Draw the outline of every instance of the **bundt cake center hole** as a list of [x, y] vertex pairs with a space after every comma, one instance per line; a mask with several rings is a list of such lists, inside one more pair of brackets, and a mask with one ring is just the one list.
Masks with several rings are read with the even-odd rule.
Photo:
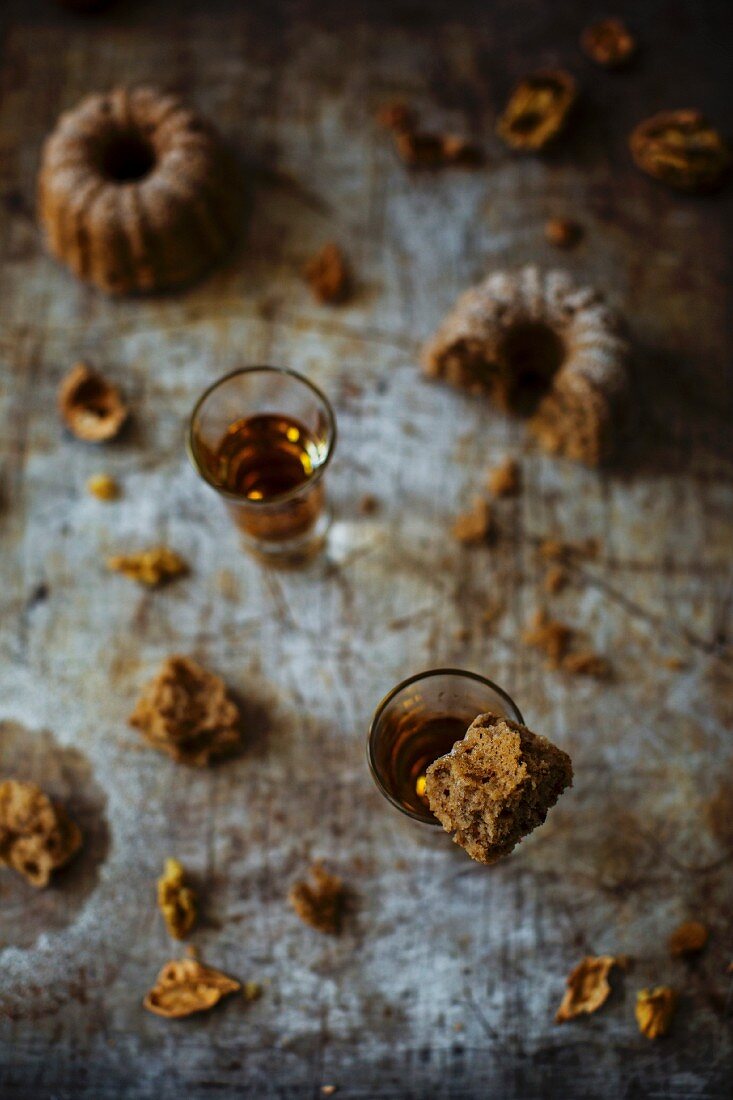
[[554, 376], [561, 366], [565, 357], [565, 344], [555, 330], [545, 323], [523, 323], [511, 327], [504, 336], [498, 348], [497, 358], [505, 389], [507, 403], [514, 412], [525, 415], [531, 414], [547, 391]]
[[155, 152], [150, 142], [141, 134], [135, 131], [119, 131], [109, 136], [101, 150], [101, 171], [108, 180], [117, 183], [135, 182], [144, 178], [152, 171], [155, 164]]

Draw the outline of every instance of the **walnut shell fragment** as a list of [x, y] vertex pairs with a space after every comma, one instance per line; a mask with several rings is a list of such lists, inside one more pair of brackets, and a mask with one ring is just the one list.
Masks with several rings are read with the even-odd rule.
[[192, 957], [168, 962], [159, 972], [155, 985], [144, 998], [143, 1004], [146, 1009], [159, 1016], [170, 1019], [181, 1018], [213, 1008], [222, 998], [240, 989], [240, 983], [215, 969], [205, 966]]
[[431, 810], [457, 843], [476, 861], [490, 864], [509, 854], [520, 840], [544, 822], [548, 811], [572, 782], [573, 772], [569, 756], [545, 738], [535, 734], [524, 726], [498, 715], [487, 713], [475, 718], [462, 741], [457, 742], [449, 753], [439, 758], [427, 769], [425, 793]]
[[239, 709], [229, 696], [224, 681], [189, 658], [174, 654], [166, 659], [156, 675], [143, 690], [129, 721], [153, 747], [170, 755], [174, 760], [196, 766], [208, 765], [212, 758], [232, 753], [239, 747], [241, 738]]
[[196, 922], [197, 913], [196, 894], [191, 888], [185, 885], [184, 869], [179, 861], [169, 857], [165, 862], [163, 875], [157, 881], [157, 895], [158, 905], [165, 921], [168, 932], [174, 939], [183, 940]]
[[344, 254], [337, 244], [329, 241], [306, 264], [303, 269], [303, 274], [317, 300], [328, 304], [337, 304], [346, 300], [349, 296], [351, 288], [351, 278]]
[[34, 887], [41, 888], [47, 886], [52, 872], [66, 864], [81, 846], [82, 838], [79, 828], [67, 815], [63, 808], [52, 802], [36, 784], [9, 779], [0, 783], [0, 864], [6, 865], [22, 874]]
[[620, 964], [620, 960], [613, 956], [585, 956], [571, 972], [566, 981], [566, 990], [555, 1017], [556, 1022], [565, 1022], [583, 1014], [595, 1013], [606, 1001], [611, 992], [608, 977], [613, 967]]
[[637, 993], [637, 1000], [635, 1008], [635, 1015], [640, 1030], [648, 1039], [655, 1039], [666, 1034], [669, 1029], [676, 1006], [678, 997], [677, 992], [668, 987], [661, 986], [651, 989], [643, 989]]
[[188, 566], [185, 560], [176, 552], [164, 546], [160, 546], [148, 550], [108, 557], [106, 564], [108, 569], [122, 574], [128, 578], [150, 587], [157, 587], [170, 581], [176, 577], [188, 573]]
[[59, 412], [65, 424], [76, 437], [87, 442], [102, 442], [114, 438], [120, 431], [128, 415], [128, 410], [117, 387], [106, 379], [102, 374], [83, 362], [78, 362], [61, 381], [57, 396]]
[[342, 879], [329, 873], [320, 862], [315, 862], [310, 869], [311, 882], [301, 881], [294, 883], [289, 890], [288, 899], [295, 912], [302, 921], [322, 933], [337, 934], [340, 928], [345, 898], [345, 893]]
[[526, 78], [515, 87], [504, 110], [497, 123], [497, 133], [508, 146], [517, 151], [532, 152], [541, 150], [557, 137], [566, 125], [569, 114], [577, 98], [577, 85], [575, 79], [564, 70], [541, 70]]
[[720, 134], [698, 110], [684, 109], [660, 112], [639, 124], [632, 133], [629, 140], [632, 157], [639, 168], [653, 178], [674, 188], [688, 192], [703, 192], [713, 190], [720, 185], [731, 164], [730, 151]]
[[580, 40], [581, 48], [591, 60], [605, 68], [619, 68], [627, 64], [635, 54], [637, 46], [636, 41], [624, 23], [619, 18], [605, 18], [587, 27], [583, 32]]
[[682, 923], [670, 936], [668, 942], [669, 953], [673, 957], [682, 957], [697, 954], [706, 946], [709, 936], [708, 928], [699, 921], [692, 920]]

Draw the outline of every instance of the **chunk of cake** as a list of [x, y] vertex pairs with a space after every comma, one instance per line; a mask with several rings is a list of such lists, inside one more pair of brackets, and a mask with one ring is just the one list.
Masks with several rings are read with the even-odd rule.
[[432, 811], [444, 827], [475, 861], [490, 864], [510, 853], [519, 841], [544, 822], [548, 811], [572, 782], [573, 771], [569, 756], [546, 739], [520, 724], [495, 714], [485, 713], [475, 718], [463, 739], [455, 744], [451, 752], [439, 758], [427, 769], [425, 793]]

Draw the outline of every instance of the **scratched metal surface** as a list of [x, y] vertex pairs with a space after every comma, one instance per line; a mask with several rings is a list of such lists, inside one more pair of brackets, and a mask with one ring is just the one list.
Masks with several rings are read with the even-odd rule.
[[[641, 177], [630, 164], [623, 137], [637, 120], [662, 106], [700, 105], [721, 123], [730, 22], [723, 3], [688, 3], [613, 4], [639, 32], [644, 49], [634, 70], [613, 76], [592, 69], [575, 46], [587, 9], [581, 2], [403, 5], [119, 3], [97, 18], [75, 18], [40, 2], [4, 4], [1, 101], [2, 264], [0, 770], [33, 779], [67, 802], [88, 837], [82, 855], [41, 895], [5, 871], [0, 876], [0, 1091], [4, 1097], [314, 1097], [325, 1083], [349, 1097], [724, 1097], [730, 1082], [731, 739], [731, 392], [724, 318], [730, 191], [702, 201], [673, 195]], [[215, 116], [247, 166], [249, 218], [244, 244], [222, 269], [180, 297], [117, 302], [79, 285], [43, 254], [32, 212], [39, 145], [61, 108], [114, 81], [153, 79], [180, 89]], [[551, 460], [529, 445], [520, 427], [474, 401], [418, 380], [415, 350], [459, 291], [493, 266], [560, 264], [603, 289], [627, 314], [638, 352], [638, 427], [617, 469], [601, 475]], [[572, 752], [577, 780], [543, 828], [494, 870], [472, 865], [446, 838], [402, 820], [373, 789], [364, 761], [363, 739], [373, 705], [394, 682], [415, 670], [448, 662], [487, 673], [513, 693], [530, 724]], [[342, 434], [329, 485], [338, 516], [328, 554], [302, 572], [271, 573], [242, 554], [217, 502], [188, 469], [181, 444], [184, 419], [201, 387], [236, 364], [265, 361], [303, 370], [333, 396]], [[144, 748], [125, 723], [140, 686], [169, 651], [187, 651], [218, 671], [249, 703], [243, 756], [208, 771], [189, 771]], [[169, 854], [181, 858], [200, 888], [205, 912], [194, 940], [209, 963], [267, 986], [259, 1003], [234, 998], [210, 1015], [169, 1023], [142, 1012], [140, 999], [171, 950], [153, 902], [153, 882]], [[543, 534], [599, 538], [602, 552], [551, 605], [614, 661], [611, 686], [560, 676], [517, 640], [542, 595], [534, 541]], [[511, 83], [534, 66], [564, 61], [581, 77], [585, 98], [574, 129], [547, 160], [515, 160], [492, 137], [493, 118]], [[397, 92], [412, 99], [428, 123], [471, 132], [488, 153], [484, 170], [409, 176], [372, 120], [376, 106]], [[135, 413], [125, 438], [102, 450], [78, 444], [58, 427], [53, 398], [61, 375], [86, 355], [122, 384]], [[353, 912], [340, 939], [323, 938], [298, 923], [283, 898], [310, 855], [323, 857], [353, 885]], [[494, 550], [458, 550], [448, 535], [451, 520], [506, 452], [521, 457], [525, 492], [500, 507], [501, 538]], [[584, 952], [629, 953], [636, 962], [599, 1015], [561, 1028], [552, 1021], [567, 972]], [[191, 560], [192, 576], [152, 595], [103, 570], [105, 554], [163, 541]], [[300, 264], [327, 238], [342, 242], [358, 278], [354, 302], [337, 310], [315, 306], [299, 277]], [[683, 993], [670, 1037], [653, 1045], [638, 1034], [632, 1014], [636, 989], [667, 982]], [[711, 924], [711, 947], [690, 967], [667, 958], [665, 935], [689, 915]], [[572, 213], [586, 226], [585, 242], [567, 256], [550, 251], [541, 234], [546, 216]], [[85, 494], [87, 476], [110, 470], [125, 487], [121, 502], [105, 506]], [[367, 490], [381, 500], [376, 516], [360, 517], [356, 501]], [[491, 629], [481, 616], [499, 597], [504, 609]]]

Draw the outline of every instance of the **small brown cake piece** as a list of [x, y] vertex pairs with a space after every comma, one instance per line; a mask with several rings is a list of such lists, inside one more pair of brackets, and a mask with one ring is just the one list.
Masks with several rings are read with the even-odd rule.
[[452, 530], [453, 537], [458, 541], [466, 545], [479, 545], [487, 542], [493, 532], [493, 514], [488, 501], [481, 497], [476, 497], [470, 510], [457, 516], [453, 523]]
[[331, 934], [338, 934], [340, 928], [344, 899], [344, 889], [342, 879], [329, 873], [320, 862], [315, 862], [310, 869], [311, 882], [305, 881], [296, 882], [291, 886], [288, 896], [291, 906], [302, 921], [320, 932]]
[[78, 826], [70, 820], [63, 808], [51, 801], [42, 790], [32, 783], [8, 779], [0, 783], [0, 865], [6, 865], [19, 872], [33, 885], [40, 888], [48, 885], [52, 872], [65, 864], [80, 849], [82, 838]]
[[240, 715], [237, 705], [229, 698], [224, 680], [186, 657], [174, 655], [165, 660], [156, 677], [145, 687], [129, 720], [131, 725], [138, 729], [150, 744], [180, 762], [200, 766], [208, 764], [212, 758], [230, 753], [240, 745]]
[[517, 495], [521, 488], [521, 470], [518, 462], [512, 458], [506, 458], [500, 465], [490, 470], [487, 481], [488, 487], [495, 497], [509, 497]]
[[532, 265], [515, 272], [496, 272], [462, 294], [423, 349], [422, 364], [425, 374], [487, 397], [503, 410], [529, 418], [528, 427], [548, 451], [595, 467], [611, 457], [629, 399], [628, 345], [622, 334], [620, 321], [591, 287], [578, 287], [567, 273], [556, 270], [543, 272]]
[[336, 243], [328, 242], [304, 265], [303, 274], [310, 286], [315, 297], [322, 303], [337, 304], [346, 300], [350, 293], [351, 287], [350, 275], [343, 252]]
[[97, 371], [85, 363], [79, 362], [65, 375], [60, 384], [57, 397], [59, 413], [69, 430], [78, 438], [87, 442], [103, 442], [114, 438], [120, 431], [128, 415], [128, 410], [117, 387]]
[[545, 239], [552, 245], [559, 248], [569, 249], [579, 242], [583, 234], [582, 228], [579, 224], [568, 219], [560, 218], [550, 218], [545, 225]]
[[490, 865], [510, 853], [517, 843], [543, 822], [549, 809], [572, 782], [573, 771], [569, 756], [545, 738], [532, 732], [523, 725], [487, 712], [475, 718], [462, 741], [456, 743], [450, 753], [436, 760], [426, 771], [426, 795], [431, 809], [443, 826], [474, 860]]
[[112, 556], [107, 559], [107, 568], [111, 571], [120, 573], [128, 578], [149, 587], [158, 587], [188, 572], [188, 566], [185, 560], [176, 552], [167, 547], [159, 546], [148, 550]]

